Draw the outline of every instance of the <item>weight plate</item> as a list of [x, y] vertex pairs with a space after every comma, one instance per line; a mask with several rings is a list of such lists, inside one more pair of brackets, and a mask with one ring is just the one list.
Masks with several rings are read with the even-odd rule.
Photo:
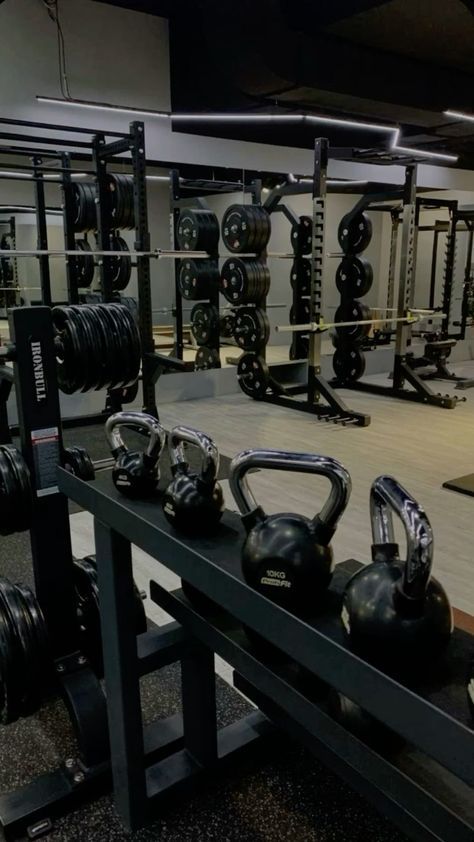
[[309, 338], [301, 335], [296, 335], [295, 339], [292, 343], [289, 350], [289, 359], [292, 360], [307, 359], [309, 354]]
[[182, 297], [188, 300], [197, 300], [208, 299], [212, 294], [214, 288], [219, 280], [219, 274], [217, 261], [197, 260], [189, 258], [180, 261], [178, 273], [178, 284]]
[[212, 253], [217, 249], [219, 238], [219, 227], [217, 218], [212, 211], [205, 209], [182, 209], [179, 216], [177, 227], [176, 235], [179, 248], [183, 250], [202, 250]]
[[235, 305], [246, 303], [258, 303], [268, 294], [269, 278], [269, 273], [264, 263], [248, 258], [231, 257], [225, 261], [221, 269], [220, 286], [221, 292], [228, 301]]
[[260, 206], [248, 205], [232, 205], [224, 213], [221, 229], [224, 243], [228, 250], [234, 253], [254, 252], [258, 255], [267, 245], [271, 230], [270, 218], [266, 210]]
[[264, 398], [269, 384], [270, 376], [269, 368], [263, 358], [255, 354], [245, 353], [240, 357], [237, 367], [237, 375], [240, 387], [244, 393], [256, 400]]
[[341, 346], [334, 351], [333, 358], [333, 367], [337, 380], [341, 383], [353, 382], [362, 377], [365, 371], [365, 355], [359, 348], [355, 347]]
[[371, 241], [372, 235], [372, 223], [369, 217], [365, 213], [361, 212], [354, 216], [350, 213], [345, 215], [339, 224], [338, 231], [338, 240], [341, 247], [345, 254], [351, 253], [357, 254], [365, 250]]
[[290, 272], [290, 280], [292, 288], [299, 297], [310, 295], [311, 279], [311, 262], [306, 258], [297, 258], [293, 263]]
[[218, 340], [219, 336], [219, 313], [217, 308], [213, 305], [206, 303], [199, 303], [193, 307], [190, 318], [191, 326], [191, 330], [197, 344], [200, 345], [208, 345], [212, 347]]
[[341, 262], [336, 271], [336, 285], [340, 294], [350, 299], [354, 299], [362, 297], [370, 291], [373, 281], [373, 273], [372, 266], [369, 262], [354, 255], [347, 255]]
[[134, 185], [133, 176], [122, 174], [108, 176], [109, 205], [110, 227], [116, 229], [131, 229], [135, 227], [134, 216]]
[[196, 353], [195, 362], [195, 370], [206, 370], [221, 367], [221, 363], [219, 351], [216, 349], [205, 346], [201, 346]]
[[235, 312], [234, 329], [234, 338], [238, 346], [243, 350], [250, 352], [257, 352], [263, 348], [268, 343], [270, 332], [270, 328], [268, 318], [264, 310], [256, 307], [241, 307]]
[[305, 215], [299, 216], [299, 225], [292, 225], [290, 237], [292, 249], [296, 255], [302, 255], [311, 253], [312, 239], [312, 221], [311, 217]]
[[371, 311], [368, 306], [359, 301], [355, 300], [342, 303], [337, 309], [335, 315], [335, 329], [339, 335], [343, 336], [353, 342], [359, 341], [369, 334], [371, 325], [367, 324], [360, 325], [356, 324], [339, 327], [337, 322], [357, 322], [367, 320], [371, 318]]
[[311, 320], [310, 317], [310, 305], [309, 300], [302, 299], [295, 305], [291, 305], [289, 317], [290, 324], [295, 325], [302, 325], [309, 324]]
[[72, 446], [64, 449], [63, 465], [66, 470], [76, 476], [85, 481], [89, 481], [95, 479], [95, 470], [91, 459], [86, 449], [80, 446]]
[[5, 460], [4, 464], [11, 470], [11, 485], [10, 490], [11, 502], [13, 509], [13, 517], [9, 517], [9, 526], [12, 532], [20, 532], [30, 528], [31, 523], [32, 511], [32, 501], [33, 497], [32, 493], [30, 473], [21, 453], [12, 445], [6, 444], [0, 446], [3, 455]]
[[[81, 632], [81, 649], [91, 663], [92, 667], [99, 678], [103, 676], [103, 661], [100, 622], [99, 593], [96, 562], [92, 555], [85, 558], [74, 560], [73, 569], [76, 598], [77, 614]], [[138, 589], [134, 585], [134, 603], [133, 608], [135, 619], [135, 630], [137, 635], [145, 632], [147, 628], [147, 623], [142, 599]]]
[[91, 246], [86, 239], [79, 239], [75, 241], [75, 248], [85, 253], [84, 256], [76, 256], [72, 263], [76, 273], [76, 282], [78, 287], [89, 287], [93, 282], [95, 271], [94, 259]]
[[220, 317], [220, 336], [224, 338], [230, 338], [233, 336], [234, 328], [234, 323], [235, 313], [226, 313]]
[[113, 289], [120, 291], [124, 290], [128, 284], [131, 278], [132, 263], [127, 243], [122, 237], [111, 237], [110, 242], [110, 251], [120, 251], [124, 252], [124, 256], [115, 256], [103, 259], [109, 261], [110, 265], [111, 280]]
[[80, 232], [95, 231], [97, 228], [97, 219], [95, 198], [96, 194], [95, 188], [95, 184], [86, 182], [72, 183], [72, 192], [74, 211], [73, 226], [75, 232]]

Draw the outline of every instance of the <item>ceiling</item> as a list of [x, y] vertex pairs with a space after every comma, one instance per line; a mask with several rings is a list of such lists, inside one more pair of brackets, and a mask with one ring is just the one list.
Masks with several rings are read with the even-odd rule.
[[[282, 109], [400, 125], [404, 145], [460, 155], [459, 166], [474, 168], [474, 123], [460, 122], [442, 115], [445, 109], [474, 113], [474, 0], [333, 0], [324, 3], [317, 0], [185, 0], [97, 0], [170, 18], [170, 35], [172, 103], [173, 111], [274, 111]], [[200, 123], [180, 123], [180, 130], [305, 147], [313, 146], [315, 127], [229, 124], [221, 127]], [[323, 126], [317, 133], [327, 135], [332, 145], [367, 148], [386, 146], [386, 140], [373, 133]]]

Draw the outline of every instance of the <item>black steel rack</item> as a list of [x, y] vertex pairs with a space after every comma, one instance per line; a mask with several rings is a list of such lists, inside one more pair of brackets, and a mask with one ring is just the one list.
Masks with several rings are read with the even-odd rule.
[[[112, 765], [117, 809], [130, 830], [147, 820], [168, 791], [193, 782], [198, 774], [220, 768], [217, 758], [212, 658], [215, 651], [237, 670], [235, 682], [273, 722], [297, 738], [418, 842], [471, 842], [474, 831], [472, 788], [474, 781], [474, 735], [464, 692], [465, 665], [474, 641], [471, 635], [456, 629], [445, 660], [431, 666], [424, 678], [421, 664], [416, 686], [406, 686], [353, 654], [345, 643], [340, 619], [341, 593], [347, 579], [360, 565], [353, 561], [338, 566], [321, 615], [306, 622], [290, 614], [247, 586], [240, 572], [239, 550], [244, 534], [239, 517], [227, 511], [215, 540], [188, 539], [177, 535], [165, 519], [159, 501], [131, 502], [119, 494], [105, 475], [87, 484], [61, 470], [58, 483], [62, 491], [94, 515], [97, 558], [99, 568]], [[215, 608], [194, 608], [180, 590], [170, 593], [152, 581], [151, 598], [179, 622], [186, 639], [201, 648], [201, 662], [196, 661], [192, 680], [183, 684], [183, 710], [188, 709], [188, 691], [191, 686], [194, 693], [188, 739], [194, 742], [194, 759], [180, 749], [145, 771], [138, 679], [139, 665], [129, 610], [132, 598], [131, 543], [144, 550], [217, 604]], [[365, 743], [329, 716], [319, 691], [320, 680], [342, 692], [408, 741], [404, 748], [394, 754]], [[251, 647], [239, 623], [251, 628], [280, 649], [288, 659], [267, 660]], [[257, 720], [244, 720], [235, 726], [234, 743], [241, 746], [245, 732], [253, 744], [265, 723], [256, 712]], [[304, 669], [298, 675], [290, 665], [295, 663]]]
[[[319, 418], [338, 422], [354, 424], [358, 426], [367, 426], [370, 422], [370, 416], [350, 409], [334, 389], [321, 374], [321, 334], [314, 331], [309, 333], [309, 346], [307, 367], [299, 361], [270, 367], [269, 388], [259, 399], [273, 404], [314, 414]], [[283, 188], [277, 188], [269, 195], [264, 204], [265, 209], [269, 212], [283, 212], [290, 222], [294, 222], [292, 212], [281, 203], [282, 195], [287, 196], [311, 192], [313, 227], [311, 258], [311, 280], [309, 302], [311, 323], [319, 323], [322, 318], [323, 266], [324, 259], [325, 237], [326, 189], [329, 144], [327, 140], [320, 138], [315, 141], [314, 166], [313, 181], [309, 188], [297, 183], [289, 183]], [[302, 329], [301, 334], [309, 332]]]

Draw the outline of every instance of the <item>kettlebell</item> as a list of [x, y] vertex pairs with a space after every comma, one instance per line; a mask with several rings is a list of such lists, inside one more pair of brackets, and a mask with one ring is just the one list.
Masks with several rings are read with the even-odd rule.
[[[313, 611], [330, 583], [334, 566], [332, 549], [330, 543], [338, 522], [346, 507], [350, 496], [351, 482], [349, 474], [339, 462], [330, 458], [311, 454], [284, 452], [276, 450], [248, 450], [237, 455], [232, 461], [230, 471], [230, 487], [242, 516], [247, 535], [242, 548], [242, 572], [247, 583], [265, 596], [294, 613], [302, 614]], [[312, 519], [294, 513], [280, 513], [267, 516], [252, 495], [246, 479], [248, 471], [255, 468], [272, 469], [321, 475], [330, 479], [331, 491], [322, 510]]]
[[[154, 417], [138, 411], [123, 411], [111, 415], [105, 423], [105, 435], [112, 454], [116, 461], [112, 471], [112, 477], [115, 487], [124, 495], [131, 498], [147, 498], [156, 492], [159, 476], [158, 461], [166, 440], [166, 432]], [[123, 441], [120, 431], [124, 427], [142, 430], [149, 435], [149, 443], [143, 452], [129, 450]]]
[[[447, 596], [441, 584], [431, 577], [433, 558], [433, 534], [428, 518], [419, 504], [392, 476], [381, 476], [373, 482], [370, 494], [370, 516], [373, 540], [372, 549], [372, 563], [354, 574], [347, 584], [343, 596], [341, 617], [346, 635], [353, 649], [363, 657], [385, 669], [405, 672], [415, 665], [418, 670], [443, 648], [449, 640], [453, 627], [452, 610]], [[399, 546], [395, 543], [392, 517], [393, 511], [399, 516], [405, 529], [407, 542], [407, 558], [403, 562], [399, 556]]]
[[[176, 530], [188, 535], [205, 535], [215, 531], [224, 511], [224, 502], [221, 486], [216, 481], [219, 465], [219, 455], [214, 442], [205, 434], [195, 429], [184, 426], [177, 426], [171, 432], [169, 438], [169, 449], [172, 475], [173, 477], [162, 498], [163, 511], [166, 517]], [[201, 456], [201, 468], [199, 473], [191, 471], [184, 453], [184, 442], [197, 448]]]

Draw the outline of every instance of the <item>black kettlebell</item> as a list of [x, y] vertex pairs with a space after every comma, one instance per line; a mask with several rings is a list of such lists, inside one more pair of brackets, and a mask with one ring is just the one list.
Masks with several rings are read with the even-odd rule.
[[[219, 465], [219, 455], [214, 442], [202, 432], [185, 426], [177, 426], [169, 434], [169, 448], [171, 467], [173, 477], [162, 498], [163, 511], [169, 522], [179, 531], [188, 535], [203, 535], [211, 533], [216, 529], [224, 511], [224, 502], [221, 486], [216, 481]], [[201, 469], [199, 473], [191, 471], [184, 453], [184, 442], [197, 448], [201, 455]]]
[[[448, 598], [441, 584], [431, 577], [433, 557], [433, 535], [429, 521], [423, 509], [395, 479], [389, 476], [381, 476], [373, 482], [370, 494], [370, 513], [373, 539], [371, 564], [358, 571], [348, 582], [344, 591], [341, 617], [347, 637], [355, 651], [363, 657], [387, 670], [406, 671], [415, 665], [418, 670], [449, 641], [453, 626], [452, 611]], [[407, 540], [407, 561], [400, 560], [398, 546], [395, 542], [392, 515], [393, 511], [399, 516], [404, 526]]]
[[[156, 491], [159, 479], [158, 461], [166, 440], [166, 432], [154, 417], [138, 411], [115, 412], [105, 423], [105, 435], [112, 454], [116, 460], [112, 473], [113, 482], [118, 490], [127, 497], [136, 498], [145, 498], [153, 495]], [[120, 431], [124, 427], [143, 430], [150, 437], [145, 451], [132, 451], [128, 449], [123, 440]]]
[[[230, 487], [242, 516], [247, 535], [242, 550], [242, 570], [247, 583], [273, 601], [295, 613], [314, 612], [318, 602], [330, 583], [333, 570], [333, 555], [330, 543], [339, 520], [347, 506], [351, 489], [350, 476], [343, 466], [334, 459], [311, 454], [282, 452], [275, 450], [249, 450], [238, 454], [232, 461], [230, 471]], [[282, 513], [267, 516], [255, 500], [248, 486], [245, 476], [253, 468], [273, 469], [322, 475], [330, 480], [331, 492], [323, 508], [312, 520], [298, 514]]]

